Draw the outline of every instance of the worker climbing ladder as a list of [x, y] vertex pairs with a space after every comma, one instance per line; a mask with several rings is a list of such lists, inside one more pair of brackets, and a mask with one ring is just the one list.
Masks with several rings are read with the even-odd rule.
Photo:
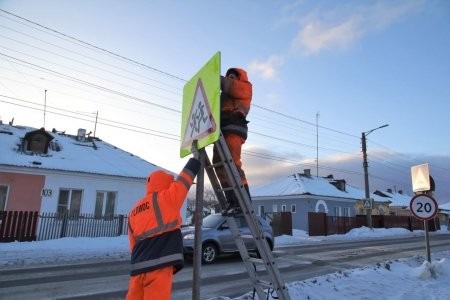
[[[200, 150], [204, 151], [205, 161], [205, 169], [215, 193], [223, 210], [226, 211], [227, 205], [225, 192], [233, 191], [234, 195], [238, 202], [252, 235], [260, 258], [251, 257], [240, 234], [238, 227], [232, 213], [225, 213], [226, 219], [248, 273], [254, 289], [260, 299], [264, 299], [268, 298], [266, 292], [274, 291], [279, 299], [290, 299], [289, 294], [274, 260], [271, 250], [262, 232], [261, 226], [255, 214], [248, 194], [244, 187], [241, 183], [241, 179], [224, 138], [221, 133], [219, 139], [214, 144], [217, 149], [220, 156], [220, 162], [213, 164], [212, 165], [204, 149]], [[215, 170], [218, 167], [224, 167], [226, 172], [228, 182], [232, 183], [231, 187], [222, 188]], [[257, 266], [262, 266], [265, 270], [271, 281], [265, 281], [260, 278], [258, 272], [262, 270]]]

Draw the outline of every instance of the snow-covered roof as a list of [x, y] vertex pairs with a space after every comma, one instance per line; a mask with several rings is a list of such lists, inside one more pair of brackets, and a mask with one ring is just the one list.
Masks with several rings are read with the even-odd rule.
[[446, 202], [448, 203], [441, 204], [439, 205], [439, 209], [442, 210], [446, 210], [450, 211], [450, 202]]
[[65, 171], [128, 177], [135, 178], [146, 178], [149, 173], [162, 168], [146, 161], [139, 157], [118, 148], [97, 138], [92, 138], [88, 136], [84, 135], [79, 138], [75, 135], [71, 135], [63, 133], [59, 133], [54, 130], [52, 132], [46, 131], [44, 134], [54, 138], [51, 141], [52, 145], [45, 154], [39, 154], [28, 151], [24, 151], [22, 140], [26, 134], [38, 130], [34, 128], [23, 126], [13, 126], [5, 124], [0, 124], [0, 166], [23, 167], [27, 168]]
[[[331, 178], [327, 178], [310, 176], [303, 174], [298, 173], [279, 178], [267, 184], [257, 187], [251, 189], [251, 197], [278, 196], [303, 195], [310, 195], [335, 197], [359, 200], [365, 198], [365, 192], [362, 190], [346, 184], [344, 180], [338, 180]], [[386, 199], [373, 194], [370, 195], [375, 201], [386, 202], [390, 201]], [[338, 189], [339, 182], [345, 185], [345, 190]]]
[[387, 199], [391, 201], [391, 202], [390, 206], [409, 207], [411, 200], [413, 197], [402, 193], [387, 191], [380, 191], [378, 190], [374, 193], [382, 197], [386, 197]]

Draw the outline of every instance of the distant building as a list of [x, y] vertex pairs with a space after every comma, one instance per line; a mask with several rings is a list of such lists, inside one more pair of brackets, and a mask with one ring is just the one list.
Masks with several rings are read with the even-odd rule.
[[450, 202], [448, 202], [444, 204], [440, 204], [438, 208], [438, 215], [440, 223], [443, 228], [446, 226], [448, 231], [449, 229], [450, 231]]
[[[22, 126], [16, 126], [0, 124], [0, 211], [13, 211], [66, 212], [72, 215], [78, 215], [82, 213], [89, 213], [99, 217], [118, 214], [127, 214], [135, 202], [145, 195], [146, 189], [146, 180], [149, 174], [155, 170], [164, 169], [88, 134], [81, 128], [76, 135], [70, 135], [53, 129], [50, 133], [44, 129], [38, 129]], [[186, 206], [184, 206], [182, 216], [186, 215]]]
[[[366, 211], [363, 206], [364, 191], [348, 185], [343, 179], [334, 179], [332, 175], [325, 177], [321, 177], [311, 176], [310, 170], [306, 169], [303, 174], [299, 173], [277, 179], [265, 185], [251, 189], [252, 204], [258, 215], [272, 214], [278, 212], [291, 212], [292, 218], [292, 228], [308, 231], [308, 212], [323, 212], [330, 216], [340, 216], [353, 217], [358, 214], [366, 214]], [[379, 214], [383, 215], [388, 214], [389, 210], [388, 206], [390, 201], [373, 194], [371, 196], [374, 202], [373, 214]]]
[[414, 216], [410, 210], [410, 203], [412, 196], [405, 195], [401, 189], [397, 192], [393, 192], [392, 189], [388, 189], [385, 191], [380, 191], [378, 190], [373, 193], [379, 196], [385, 198], [391, 202], [389, 206], [389, 215], [402, 216]]

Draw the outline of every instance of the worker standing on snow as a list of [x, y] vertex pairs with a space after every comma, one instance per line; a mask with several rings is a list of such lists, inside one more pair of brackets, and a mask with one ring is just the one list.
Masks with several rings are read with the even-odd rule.
[[[221, 77], [221, 130], [241, 178], [241, 183], [245, 188], [250, 198], [249, 188], [245, 173], [242, 168], [241, 153], [242, 145], [246, 142], [248, 131], [248, 122], [246, 118], [249, 112], [252, 98], [252, 85], [248, 80], [247, 72], [239, 68], [231, 68], [227, 70], [225, 77]], [[226, 170], [222, 167], [216, 167], [216, 173], [223, 188], [231, 187], [231, 183], [227, 181]], [[226, 196], [228, 203], [227, 211], [232, 211], [236, 208], [239, 208], [239, 204], [235, 196], [233, 191], [227, 191]], [[213, 163], [217, 163], [221, 160], [217, 150], [214, 146], [213, 155]]]
[[134, 205], [128, 217], [129, 228], [128, 232], [131, 254], [131, 276], [126, 300], [147, 299], [156, 299], [167, 300], [171, 298], [172, 284], [173, 275], [184, 267], [182, 238], [180, 229], [182, 221], [180, 210], [195, 177], [199, 171], [200, 165], [198, 158], [198, 151], [193, 145], [192, 152], [195, 158], [191, 157], [175, 181], [171, 174], [160, 170], [151, 173], [148, 178], [146, 195]]

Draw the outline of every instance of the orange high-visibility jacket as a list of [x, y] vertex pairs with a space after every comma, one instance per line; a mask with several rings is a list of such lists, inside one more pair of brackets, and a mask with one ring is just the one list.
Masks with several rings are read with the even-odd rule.
[[128, 231], [131, 254], [131, 276], [172, 265], [174, 266], [174, 273], [180, 270], [183, 266], [183, 254], [181, 230], [182, 219], [180, 215], [180, 210], [194, 179], [198, 172], [200, 167], [200, 163], [196, 158], [191, 158], [178, 176], [175, 181], [172, 175], [160, 170], [154, 172], [149, 176], [146, 195], [133, 207], [128, 217]]
[[[245, 70], [238, 68], [230, 68], [227, 72], [225, 77], [222, 78], [221, 83], [221, 129], [224, 134], [229, 133], [237, 134], [246, 139], [248, 130], [246, 117], [249, 113], [252, 97], [252, 84], [248, 81], [248, 77]], [[227, 76], [231, 73], [237, 74], [237, 79], [232, 79]]]

